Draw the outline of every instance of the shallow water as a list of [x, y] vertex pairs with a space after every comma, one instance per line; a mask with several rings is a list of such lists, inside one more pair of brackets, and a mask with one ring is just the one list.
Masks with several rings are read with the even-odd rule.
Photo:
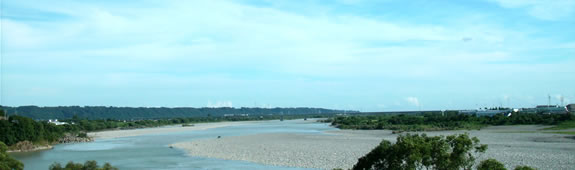
[[271, 121], [255, 122], [247, 124], [202, 130], [166, 133], [98, 140], [89, 143], [61, 144], [55, 146], [52, 150], [25, 153], [13, 153], [12, 155], [25, 164], [25, 169], [36, 170], [48, 169], [51, 164], [55, 162], [59, 162], [63, 165], [69, 161], [80, 162], [84, 162], [87, 160], [96, 160], [101, 164], [108, 162], [120, 169], [219, 169], [304, 169], [299, 168], [271, 166], [242, 161], [236, 161], [196, 157], [191, 157], [181, 150], [169, 148], [169, 144], [200, 139], [232, 136], [255, 134], [284, 132], [293, 133], [321, 133], [327, 130], [337, 130], [323, 123], [310, 123], [314, 121], [293, 120], [288, 121]]

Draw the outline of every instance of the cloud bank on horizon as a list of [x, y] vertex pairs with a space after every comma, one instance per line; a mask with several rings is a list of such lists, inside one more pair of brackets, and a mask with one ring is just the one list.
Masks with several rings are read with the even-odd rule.
[[199, 107], [221, 105], [240, 107], [292, 107], [301, 106], [372, 111], [431, 109], [466, 109], [497, 106], [530, 107], [539, 104], [546, 104], [548, 95], [554, 96], [551, 104], [575, 102], [575, 28], [575, 0], [538, 1], [534, 0], [402, 1], [343, 0], [337, 1], [243, 0], [193, 1], [130, 0], [126, 1], [61, 1], [5, 0], [2, 12], [2, 104], [11, 106], [20, 105], [101, 105], [124, 106], [184, 106]]

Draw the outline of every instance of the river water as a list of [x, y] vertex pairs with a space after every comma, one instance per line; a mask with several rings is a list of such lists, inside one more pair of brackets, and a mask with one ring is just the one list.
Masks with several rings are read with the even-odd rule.
[[236, 161], [196, 157], [192, 157], [188, 155], [182, 150], [169, 148], [169, 144], [207, 138], [216, 138], [218, 135], [223, 137], [267, 133], [322, 133], [327, 130], [337, 130], [324, 123], [312, 123], [313, 121], [294, 120], [282, 121], [262, 121], [211, 129], [179, 132], [174, 132], [108, 139], [98, 139], [94, 142], [86, 143], [64, 144], [55, 145], [54, 149], [50, 150], [24, 153], [15, 153], [11, 154], [17, 159], [23, 162], [26, 170], [39, 170], [48, 169], [52, 163], [58, 162], [64, 166], [69, 161], [79, 162], [83, 163], [87, 160], [97, 160], [100, 165], [107, 161], [120, 169], [164, 169], [168, 170], [195, 169], [305, 169], [300, 168], [273, 166], [264, 165], [242, 161]]

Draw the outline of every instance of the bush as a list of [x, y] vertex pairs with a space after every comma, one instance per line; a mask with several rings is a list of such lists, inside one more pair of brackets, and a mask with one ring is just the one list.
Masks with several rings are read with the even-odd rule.
[[88, 160], [90, 161], [87, 161], [83, 164], [79, 163], [75, 163], [71, 161], [67, 163], [65, 167], [62, 167], [60, 163], [56, 162], [51, 165], [49, 169], [52, 170], [118, 170], [118, 168], [112, 166], [108, 163], [106, 163], [100, 168], [98, 165], [97, 161], [92, 160]]
[[77, 137], [83, 138], [87, 138], [88, 136], [86, 132], [81, 132], [79, 133], [78, 133]]
[[527, 166], [518, 166], [513, 169], [515, 170], [536, 170], [534, 168]]
[[23, 170], [24, 164], [19, 161], [13, 158], [9, 155], [6, 153], [8, 148], [3, 142], [0, 142], [0, 169], [3, 170]]
[[498, 161], [494, 159], [488, 159], [481, 161], [481, 162], [477, 168], [477, 170], [506, 170], [505, 166], [501, 163]]
[[397, 138], [397, 142], [394, 144], [384, 139], [378, 146], [366, 155], [360, 158], [357, 164], [352, 168], [361, 170], [366, 169], [425, 169], [436, 169], [440, 170], [459, 169], [471, 169], [474, 163], [475, 158], [471, 152], [480, 153], [485, 152], [487, 145], [480, 145], [479, 140], [475, 137], [471, 138], [466, 134], [453, 135], [445, 137], [443, 136], [429, 137], [424, 134], [420, 135], [417, 134], [413, 135], [408, 134], [406, 135], [401, 135]]

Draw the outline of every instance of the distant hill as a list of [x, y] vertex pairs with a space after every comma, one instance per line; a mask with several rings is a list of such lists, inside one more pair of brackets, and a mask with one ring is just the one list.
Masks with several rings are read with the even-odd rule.
[[[210, 116], [215, 117], [228, 116], [246, 114], [250, 116], [271, 115], [291, 115], [314, 114], [331, 114], [342, 113], [345, 111], [318, 108], [308, 108], [304, 107], [294, 108], [232, 108], [228, 107], [222, 108], [202, 108], [180, 107], [173, 108], [161, 107], [117, 107], [95, 106], [69, 106], [47, 107], [30, 106], [10, 107], [3, 106], [2, 108], [6, 111], [7, 115], [17, 115], [29, 117], [36, 120], [59, 119], [69, 119], [76, 115], [78, 118], [95, 119], [135, 120], [150, 119], [179, 118], [190, 117], [206, 117]], [[348, 113], [354, 113], [354, 111], [346, 111]]]

